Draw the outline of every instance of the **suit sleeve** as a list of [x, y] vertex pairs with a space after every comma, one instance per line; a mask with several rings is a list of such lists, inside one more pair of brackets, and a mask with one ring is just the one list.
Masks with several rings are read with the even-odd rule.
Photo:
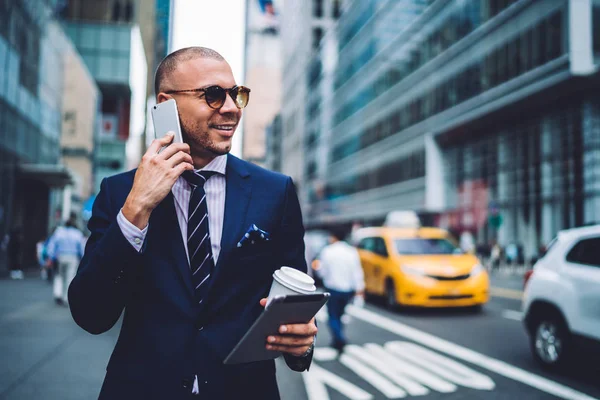
[[[305, 257], [304, 230], [300, 206], [295, 187], [291, 178], [288, 178], [286, 185], [284, 210], [281, 225], [280, 237], [281, 259], [280, 265], [293, 267], [307, 273], [307, 266]], [[288, 354], [284, 354], [284, 358], [289, 368], [295, 371], [301, 372], [309, 369], [312, 359], [312, 352], [306, 357], [297, 357]]]
[[71, 312], [76, 323], [90, 333], [99, 334], [107, 331], [112, 328], [120, 316], [125, 306], [130, 290], [129, 281], [136, 268], [140, 266], [142, 256], [130, 244], [124, 236], [117, 222], [116, 216], [120, 208], [111, 207], [108, 182], [103, 180], [100, 191], [93, 206], [92, 216], [88, 224], [91, 235], [87, 242], [83, 259], [81, 261], [76, 275], [69, 288], [69, 303]]

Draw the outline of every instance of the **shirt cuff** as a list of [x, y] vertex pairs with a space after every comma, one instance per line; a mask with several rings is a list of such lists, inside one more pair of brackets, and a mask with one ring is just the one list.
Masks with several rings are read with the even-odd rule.
[[127, 240], [137, 252], [141, 252], [142, 250], [148, 228], [148, 224], [143, 230], [141, 230], [126, 219], [123, 214], [121, 210], [117, 216], [117, 222], [124, 236]]

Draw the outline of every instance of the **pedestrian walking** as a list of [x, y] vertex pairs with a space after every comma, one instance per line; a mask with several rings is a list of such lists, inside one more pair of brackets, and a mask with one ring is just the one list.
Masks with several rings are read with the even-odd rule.
[[499, 244], [495, 241], [494, 240], [491, 246], [489, 262], [488, 266], [488, 270], [492, 273], [494, 269], [499, 269], [500, 267], [500, 263], [502, 254], [502, 250]]
[[50, 238], [48, 243], [47, 256], [47, 267], [51, 269], [53, 261], [57, 266], [57, 270], [55, 271], [53, 283], [53, 294], [55, 302], [59, 305], [68, 305], [68, 288], [76, 274], [78, 265], [83, 255], [84, 249], [84, 238], [83, 234], [77, 227], [77, 219], [76, 214], [72, 213], [66, 223], [64, 227], [58, 227]]
[[11, 279], [24, 279], [24, 274], [22, 269], [23, 247], [23, 237], [22, 232], [20, 228], [14, 228], [10, 234], [8, 241], [7, 249], [9, 266]]
[[344, 241], [346, 236], [344, 231], [340, 229], [333, 229], [330, 234], [330, 244], [321, 251], [318, 272], [322, 279], [325, 288], [331, 295], [327, 305], [329, 317], [328, 322], [333, 338], [331, 346], [341, 352], [347, 342], [342, 323], [342, 317], [349, 302], [356, 296], [364, 299], [364, 275], [357, 249]]
[[[208, 48], [191, 47], [175, 51], [161, 61], [155, 75], [156, 102], [176, 101], [184, 143], [172, 143], [173, 135], [162, 136], [151, 144], [137, 169], [105, 179], [96, 198], [88, 226], [91, 233], [78, 273], [69, 289], [70, 309], [75, 321], [87, 331], [98, 335], [111, 329], [125, 310], [119, 339], [108, 365], [99, 400], [162, 399], [279, 399], [274, 360], [225, 365], [224, 359], [262, 313], [275, 271], [284, 265], [307, 272], [304, 250], [304, 231], [299, 201], [291, 178], [259, 167], [229, 154], [234, 134], [249, 99], [250, 89], [237, 85], [230, 66], [220, 54]], [[296, 371], [305, 371], [311, 363], [316, 329], [314, 318], [307, 323], [283, 325], [277, 334], [265, 338], [265, 348], [283, 353], [287, 366]], [[261, 231], [256, 240], [246, 240], [246, 236]]]

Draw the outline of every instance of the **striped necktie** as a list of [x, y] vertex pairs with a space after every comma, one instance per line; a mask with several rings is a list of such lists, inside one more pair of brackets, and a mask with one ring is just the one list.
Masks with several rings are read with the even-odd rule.
[[190, 185], [192, 189], [189, 205], [188, 214], [188, 228], [187, 238], [189, 262], [192, 274], [192, 280], [195, 291], [196, 299], [200, 305], [207, 294], [211, 275], [215, 266], [212, 251], [209, 231], [208, 210], [204, 185], [209, 178], [217, 172], [211, 171], [195, 171], [197, 172], [185, 171], [183, 176]]

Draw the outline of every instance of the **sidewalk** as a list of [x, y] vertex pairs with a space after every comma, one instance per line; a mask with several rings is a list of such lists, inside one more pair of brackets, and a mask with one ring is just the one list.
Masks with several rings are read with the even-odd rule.
[[107, 363], [117, 338], [118, 327], [103, 335], [95, 336], [88, 334], [74, 323], [68, 309], [55, 304], [52, 297], [52, 289], [50, 284], [31, 274], [24, 280], [18, 281], [0, 279], [0, 362], [0, 400], [35, 400], [39, 399], [58, 400], [76, 400], [97, 398], [104, 376]]
[[[48, 282], [40, 280], [38, 271], [29, 271], [25, 280], [0, 279], [0, 400], [79, 400], [97, 399], [105, 373], [105, 369], [117, 339], [120, 327], [120, 323], [105, 334], [94, 336], [84, 331], [75, 324], [67, 307], [55, 305], [52, 296], [52, 287]], [[276, 361], [279, 387], [285, 400], [293, 400], [303, 398], [302, 382], [289, 373], [281, 357]]]

